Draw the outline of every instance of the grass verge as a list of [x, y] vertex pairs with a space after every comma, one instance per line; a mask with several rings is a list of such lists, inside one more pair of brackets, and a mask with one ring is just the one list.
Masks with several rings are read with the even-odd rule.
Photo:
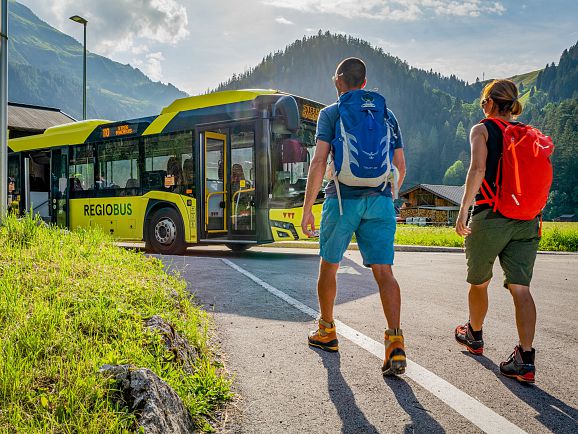
[[[18, 220], [11, 215], [0, 229], [0, 432], [56, 432], [111, 433], [132, 432], [137, 430], [135, 418], [123, 404], [115, 400], [115, 383], [97, 373], [103, 364], [129, 364], [150, 369], [167, 382], [181, 397], [200, 430], [210, 431], [212, 414], [218, 406], [231, 397], [230, 384], [215, 361], [208, 346], [208, 316], [191, 302], [183, 280], [167, 274], [160, 260], [115, 247], [109, 237], [100, 231], [83, 230], [72, 232], [40, 226], [30, 218]], [[142, 320], [155, 314], [162, 316], [200, 352], [193, 375], [188, 375], [176, 364], [171, 362], [160, 336], [145, 329]]]
[[[395, 243], [403, 245], [441, 246], [448, 247], [463, 247], [463, 238], [457, 235], [453, 227], [422, 227], [410, 225], [398, 225], [396, 233]], [[542, 238], [539, 246], [539, 250], [544, 251], [559, 251], [574, 252], [578, 251], [578, 223], [567, 223], [545, 222], [543, 224]]]
[[[410, 225], [398, 224], [395, 237], [395, 244], [404, 245], [429, 246], [456, 247], [463, 247], [464, 239], [457, 235], [453, 227], [447, 227], [433, 226], [425, 227]], [[542, 238], [539, 245], [539, 250], [544, 251], [555, 251], [578, 252], [578, 223], [571, 223], [543, 222], [543, 229]], [[318, 241], [318, 238], [311, 238], [304, 241]], [[355, 235], [352, 241], [356, 242]]]

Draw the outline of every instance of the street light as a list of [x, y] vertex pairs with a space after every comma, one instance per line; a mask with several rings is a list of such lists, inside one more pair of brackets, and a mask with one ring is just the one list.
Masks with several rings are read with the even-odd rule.
[[0, 105], [0, 222], [5, 218], [8, 208], [8, 198], [7, 194], [8, 186], [7, 168], [8, 170], [7, 156], [8, 152], [7, 145], [7, 110], [8, 88], [7, 84], [8, 62], [7, 37], [8, 31], [8, 4], [7, 0], [1, 0], [0, 11]]
[[87, 92], [86, 73], [87, 66], [86, 59], [86, 30], [87, 20], [80, 16], [75, 15], [71, 17], [70, 16], [70, 20], [82, 24], [84, 28], [84, 43], [83, 66], [83, 120], [86, 120], [86, 92]]

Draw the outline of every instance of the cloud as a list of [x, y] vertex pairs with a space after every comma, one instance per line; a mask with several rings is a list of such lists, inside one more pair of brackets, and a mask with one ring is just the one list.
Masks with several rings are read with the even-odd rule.
[[54, 0], [50, 2], [39, 0], [23, 0], [35, 12], [56, 25], [58, 29], [66, 33], [70, 33], [72, 25], [68, 19], [70, 15], [79, 14], [88, 20], [87, 32], [89, 49], [106, 56], [121, 52], [142, 53], [142, 41], [173, 45], [189, 36], [187, 8], [176, 0]]
[[499, 2], [492, 2], [481, 0], [365, 0], [361, 3], [357, 0], [261, 0], [263, 4], [280, 8], [291, 9], [307, 13], [315, 13], [339, 15], [350, 19], [361, 18], [389, 21], [415, 21], [426, 18], [432, 15], [443, 16], [462, 16], [477, 17], [484, 13], [501, 15], [507, 9]]
[[280, 24], [287, 25], [291, 25], [295, 24], [291, 21], [281, 16], [280, 16], [276, 18], [275, 17], [275, 21]]
[[160, 81], [163, 75], [162, 70], [162, 63], [165, 59], [161, 52], [146, 53], [145, 61], [139, 60], [134, 61], [135, 66], [139, 67], [145, 74], [155, 81]]

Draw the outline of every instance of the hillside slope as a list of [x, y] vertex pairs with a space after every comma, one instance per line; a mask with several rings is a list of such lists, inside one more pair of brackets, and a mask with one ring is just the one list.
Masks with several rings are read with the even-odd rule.
[[346, 36], [320, 32], [315, 36], [296, 41], [284, 50], [268, 55], [260, 64], [220, 85], [217, 90], [259, 87], [275, 88], [312, 98], [327, 104], [336, 100], [336, 92], [331, 79], [338, 62], [346, 57], [355, 56], [365, 60], [368, 70], [368, 88], [376, 88], [386, 96], [388, 107], [393, 110], [400, 123], [405, 142], [408, 148], [408, 183], [425, 182], [438, 183], [442, 181], [446, 170], [459, 158], [467, 160], [468, 147], [466, 131], [475, 119], [481, 116], [476, 107], [464, 107], [462, 102], [474, 100], [479, 94], [482, 84], [476, 83], [470, 85], [454, 76], [448, 77], [410, 67], [407, 63], [372, 46], [366, 41]]
[[[82, 64], [83, 46], [73, 38], [60, 32], [41, 20], [29, 9], [16, 1], [9, 0], [9, 101], [58, 107], [72, 116], [80, 118], [82, 111]], [[87, 77], [88, 85], [87, 108], [88, 116], [97, 118], [120, 119], [148, 115], [158, 113], [162, 107], [186, 94], [170, 84], [166, 85], [159, 82], [154, 82], [139, 70], [128, 65], [124, 65], [99, 55], [88, 53], [87, 62]]]
[[[395, 113], [399, 121], [405, 142], [408, 167], [407, 185], [418, 183], [444, 183], [463, 184], [465, 177], [465, 170], [455, 174], [455, 167], [468, 167], [470, 154], [468, 136], [469, 129], [483, 117], [478, 98], [483, 85], [488, 82], [465, 83], [454, 76], [444, 77], [439, 74], [410, 67], [407, 63], [362, 40], [346, 36], [320, 32], [316, 35], [298, 40], [281, 51], [266, 56], [261, 63], [221, 84], [217, 90], [262, 87], [279, 89], [318, 100], [327, 104], [336, 100], [336, 92], [331, 79], [338, 62], [344, 58], [354, 56], [364, 59], [368, 68], [368, 88], [377, 88], [386, 96], [388, 105]], [[554, 180], [546, 217], [551, 218], [563, 213], [578, 212], [578, 43], [563, 53], [557, 66], [553, 63], [544, 69], [523, 73], [510, 78], [520, 86], [522, 102], [525, 106], [521, 121], [536, 125], [552, 136], [556, 145], [554, 157]]]

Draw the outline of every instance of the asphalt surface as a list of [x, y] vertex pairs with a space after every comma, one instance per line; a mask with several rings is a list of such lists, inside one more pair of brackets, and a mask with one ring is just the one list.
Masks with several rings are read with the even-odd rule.
[[[162, 261], [185, 278], [200, 304], [213, 313], [217, 342], [228, 370], [233, 376], [238, 399], [229, 411], [224, 431], [238, 433], [344, 433], [481, 432], [480, 427], [437, 397], [434, 392], [405, 376], [383, 379], [380, 371], [382, 360], [348, 339], [340, 337], [340, 352], [336, 354], [310, 349], [306, 343], [307, 332], [315, 327], [311, 317], [266, 290], [263, 283], [318, 311], [315, 285], [319, 260], [315, 250], [258, 248], [241, 254], [234, 254], [224, 248], [194, 248], [183, 257], [165, 256]], [[517, 341], [513, 304], [509, 293], [503, 289], [501, 271], [496, 264], [490, 291], [490, 310], [484, 326], [485, 357], [470, 356], [453, 339], [453, 328], [467, 319], [467, 287], [465, 283], [465, 256], [459, 253], [397, 252], [394, 272], [402, 288], [402, 325], [409, 359], [441, 378], [526, 432], [578, 433], [578, 383], [576, 376], [578, 365], [578, 255], [538, 255], [532, 287], [538, 311], [536, 340], [536, 385], [524, 385], [500, 375], [498, 365], [509, 355]], [[335, 313], [337, 319], [375, 341], [382, 342], [385, 322], [372, 272], [362, 266], [358, 251], [348, 251], [340, 269]], [[230, 262], [260, 280], [260, 285], [225, 262]], [[495, 432], [509, 432], [506, 427]]]

